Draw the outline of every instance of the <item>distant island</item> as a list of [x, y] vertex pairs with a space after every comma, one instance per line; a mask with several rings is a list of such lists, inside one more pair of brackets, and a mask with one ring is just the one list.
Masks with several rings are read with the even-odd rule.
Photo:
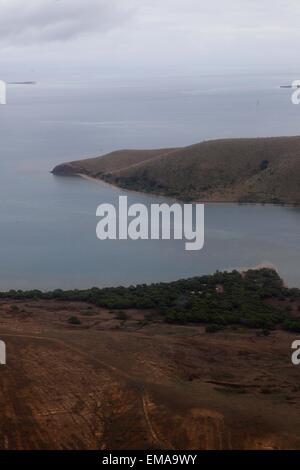
[[36, 82], [34, 81], [22, 81], [18, 82], [9, 82], [10, 85], [36, 85]]
[[300, 205], [300, 136], [288, 137], [230, 139], [206, 141], [186, 147], [149, 150], [122, 150], [113, 152], [103, 156], [65, 163], [57, 166], [52, 170], [52, 174], [65, 176], [74, 175], [83, 175], [102, 180], [125, 189], [151, 193], [188, 201], [258, 203], [289, 204]]

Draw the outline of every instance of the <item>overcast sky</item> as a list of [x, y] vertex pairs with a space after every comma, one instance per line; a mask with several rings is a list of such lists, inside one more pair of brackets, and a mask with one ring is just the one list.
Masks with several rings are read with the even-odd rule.
[[300, 0], [98, 0], [0, 0], [0, 80], [37, 79], [46, 75], [52, 78], [69, 78], [99, 73], [103, 76], [117, 75], [121, 77], [183, 75], [241, 72], [261, 72], [296, 73], [298, 69], [298, 44], [300, 40]]

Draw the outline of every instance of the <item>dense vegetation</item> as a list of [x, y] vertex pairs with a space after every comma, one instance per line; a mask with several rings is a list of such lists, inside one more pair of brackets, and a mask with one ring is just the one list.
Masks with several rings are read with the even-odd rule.
[[164, 195], [184, 200], [223, 201], [228, 202], [285, 203], [300, 204], [300, 187], [299, 183], [300, 169], [300, 137], [292, 137], [261, 138], [247, 139], [231, 139], [207, 141], [187, 147], [174, 149], [142, 150], [126, 150], [115, 152], [101, 157], [61, 164], [52, 171], [56, 174], [65, 175], [82, 173], [100, 179], [124, 188]]
[[73, 301], [83, 301], [112, 310], [125, 310], [129, 308], [143, 309], [147, 310], [152, 309], [164, 316], [166, 322], [178, 323], [197, 322], [211, 325], [208, 329], [212, 331], [229, 325], [241, 325], [251, 328], [273, 329], [279, 327], [292, 331], [300, 332], [300, 289], [286, 289], [277, 273], [269, 268], [268, 269], [250, 270], [243, 274], [236, 271], [226, 272], [167, 283], [110, 288], [93, 288], [85, 290], [55, 290], [51, 292], [42, 292], [38, 290], [26, 291], [12, 291], [0, 293], [0, 298], [20, 300], [29, 299], [49, 299]]

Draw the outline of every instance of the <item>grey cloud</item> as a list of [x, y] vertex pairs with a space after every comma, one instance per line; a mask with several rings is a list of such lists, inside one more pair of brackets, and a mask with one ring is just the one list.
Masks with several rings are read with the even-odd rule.
[[133, 5], [130, 0], [48, 0], [0, 0], [0, 39], [3, 45], [17, 45], [27, 43], [32, 44], [43, 41], [59, 41], [71, 39], [85, 33], [98, 32], [106, 32], [121, 24], [133, 15], [134, 11]]
[[296, 45], [300, 40], [300, 0], [116, 0], [0, 0], [0, 61], [3, 75], [18, 67], [22, 69], [38, 67], [41, 74], [45, 69], [54, 75], [58, 73], [82, 74], [86, 69], [100, 71], [101, 75], [114, 73], [119, 76], [139, 73], [144, 75], [210, 73], [229, 71], [294, 70], [296, 66]]

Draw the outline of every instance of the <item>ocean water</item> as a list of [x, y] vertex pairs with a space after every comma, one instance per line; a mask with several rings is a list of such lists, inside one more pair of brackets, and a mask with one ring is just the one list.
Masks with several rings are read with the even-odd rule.
[[95, 79], [85, 82], [48, 83], [42, 82], [35, 85], [8, 85], [8, 104], [0, 107], [0, 192], [0, 290], [38, 288], [43, 289], [122, 285], [170, 280], [228, 269], [268, 264], [276, 267], [289, 285], [300, 287], [300, 208], [253, 205], [223, 204], [206, 204], [205, 209], [205, 244], [203, 250], [196, 252], [185, 252], [183, 241], [99, 241], [96, 237], [96, 208], [101, 202], [117, 204], [119, 195], [128, 195], [129, 203], [140, 202], [147, 204], [165, 200], [158, 197], [126, 192], [99, 182], [53, 176], [49, 171], [58, 163], [87, 156], [96, 156], [119, 148], [149, 148], [188, 145], [205, 139], [229, 137], [292, 135], [299, 134], [300, 106], [291, 105], [291, 89], [281, 89], [280, 85], [290, 84], [298, 76], [246, 76], [159, 78], [148, 82]]

